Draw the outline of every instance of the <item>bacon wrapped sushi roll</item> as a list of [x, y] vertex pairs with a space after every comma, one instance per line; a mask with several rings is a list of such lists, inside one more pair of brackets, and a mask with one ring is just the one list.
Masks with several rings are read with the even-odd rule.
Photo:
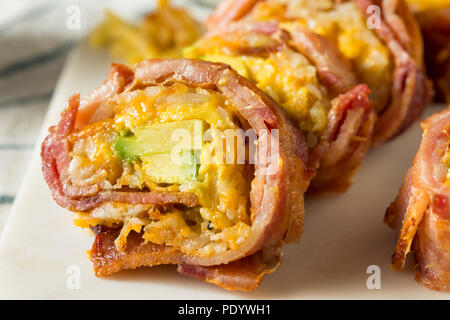
[[422, 30], [425, 46], [425, 58], [427, 69], [427, 73], [434, 83], [436, 94], [436, 100], [450, 102], [450, 0], [407, 0], [412, 10], [415, 14]]
[[335, 47], [326, 39], [303, 28], [299, 28], [290, 32], [280, 28], [277, 22], [237, 22], [228, 24], [208, 33], [195, 44], [184, 51], [186, 57], [226, 63], [255, 84], [285, 110], [298, 128], [304, 132], [311, 155], [310, 168], [318, 172], [311, 185], [309, 191], [343, 191], [350, 186], [353, 175], [363, 160], [370, 143], [376, 116], [369, 98], [370, 89], [365, 85], [358, 85], [355, 75], [347, 61]]
[[413, 167], [408, 171], [398, 196], [388, 209], [385, 218], [386, 223], [393, 228], [400, 230], [400, 234], [395, 251], [392, 257], [392, 267], [398, 270], [402, 269], [407, 256], [412, 246], [417, 262], [418, 270], [417, 279], [426, 286], [432, 289], [450, 291], [450, 160], [450, 137], [449, 133], [450, 127], [450, 107], [445, 110], [428, 118], [422, 125], [423, 137], [419, 150], [415, 158]]
[[374, 131], [373, 144], [377, 145], [395, 137], [401, 133], [419, 118], [430, 99], [430, 89], [423, 71], [423, 47], [421, 34], [415, 19], [403, 0], [374, 1], [370, 0], [339, 1], [327, 0], [224, 0], [208, 19], [207, 25], [209, 29], [214, 29], [220, 24], [225, 24], [237, 20], [266, 21], [274, 20], [280, 22], [285, 29], [294, 30], [300, 26], [322, 35], [335, 44], [343, 55], [350, 61], [361, 83], [366, 83], [372, 91], [371, 98], [379, 118]]
[[[71, 98], [57, 126], [52, 127], [42, 146], [42, 165], [44, 176], [58, 205], [76, 212], [75, 223], [82, 227], [91, 227], [97, 234], [91, 253], [95, 274], [100, 278], [121, 270], [161, 264], [176, 264], [180, 273], [213, 283], [227, 289], [249, 291], [257, 288], [264, 274], [273, 272], [280, 263], [281, 248], [285, 242], [297, 241], [301, 234], [304, 212], [303, 196], [314, 173], [308, 168], [309, 156], [303, 136], [287, 119], [285, 113], [251, 83], [226, 65], [195, 60], [144, 60], [132, 70], [123, 65], [112, 64], [107, 82], [81, 100], [77, 94]], [[228, 144], [228, 134], [242, 144]]]

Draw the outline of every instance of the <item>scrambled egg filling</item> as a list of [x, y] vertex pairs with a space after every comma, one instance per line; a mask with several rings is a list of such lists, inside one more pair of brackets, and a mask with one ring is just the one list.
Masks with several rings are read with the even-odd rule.
[[[97, 184], [104, 190], [116, 190], [130, 188], [136, 191], [158, 190], [162, 191], [195, 193], [199, 203], [198, 207], [188, 208], [178, 205], [135, 205], [113, 202], [107, 202], [87, 213], [76, 213], [75, 224], [81, 227], [95, 226], [99, 224], [111, 227], [121, 227], [121, 232], [116, 241], [116, 247], [120, 250], [125, 249], [128, 232], [143, 232], [143, 238], [153, 243], [178, 247], [185, 254], [207, 256], [235, 249], [246, 239], [250, 231], [251, 220], [248, 200], [252, 168], [247, 164], [240, 164], [234, 159], [225, 161], [226, 152], [218, 152], [229, 146], [225, 142], [227, 133], [242, 128], [233, 112], [234, 106], [220, 94], [211, 90], [188, 87], [182, 84], [175, 84], [169, 87], [161, 86], [147, 87], [146, 89], [123, 93], [110, 100], [102, 108], [109, 117], [92, 123], [68, 138], [72, 147], [69, 171], [72, 183], [79, 186]], [[165, 136], [167, 128], [200, 122], [203, 126], [199, 144], [194, 148], [201, 153], [195, 156], [195, 161], [179, 167], [171, 164], [161, 148], [168, 145], [160, 144], [162, 140], [170, 141], [171, 136]], [[153, 134], [140, 140], [138, 134]], [[129, 156], [130, 150], [140, 156]]]
[[389, 101], [394, 63], [388, 47], [378, 38], [374, 32], [367, 27], [367, 19], [353, 1], [338, 3], [332, 0], [267, 0], [257, 4], [251, 15], [251, 19], [260, 21], [275, 19], [282, 21], [282, 26], [288, 30], [292, 30], [299, 25], [324, 36], [335, 44], [339, 49], [351, 62], [361, 81], [369, 85], [372, 90], [371, 98], [374, 102], [375, 109], [380, 112], [384, 109]]
[[122, 58], [132, 65], [144, 59], [153, 58], [174, 58], [181, 57], [182, 49], [186, 46], [191, 44], [200, 37], [203, 31], [202, 25], [188, 13], [185, 9], [171, 6], [169, 0], [159, 0], [157, 9], [147, 15], [140, 21], [136, 24], [126, 22], [110, 11], [106, 11], [106, 18], [92, 33], [89, 38], [91, 46], [98, 47], [107, 47], [114, 57]]
[[232, 35], [214, 36], [210, 38], [200, 40], [194, 45], [185, 50], [185, 58], [200, 58], [209, 61], [227, 63], [239, 73], [253, 82], [279, 105], [284, 108], [297, 123], [299, 127], [309, 134], [308, 139], [312, 148], [327, 126], [327, 118], [328, 112], [331, 107], [330, 100], [327, 96], [327, 92], [319, 83], [316, 72], [316, 68], [301, 54], [287, 47], [282, 50], [270, 50], [278, 45], [268, 36], [256, 34], [238, 35]]

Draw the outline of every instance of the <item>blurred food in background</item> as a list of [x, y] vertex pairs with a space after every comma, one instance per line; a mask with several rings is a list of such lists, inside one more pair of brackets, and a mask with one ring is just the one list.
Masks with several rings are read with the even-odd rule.
[[158, 0], [158, 5], [157, 9], [147, 15], [137, 24], [125, 21], [110, 11], [106, 11], [106, 18], [104, 22], [94, 30], [90, 37], [90, 44], [95, 47], [107, 47], [113, 56], [123, 59], [132, 65], [144, 59], [153, 58], [174, 58], [181, 57], [183, 48], [192, 44], [201, 36], [203, 29], [201, 23], [194, 18], [183, 8], [170, 6], [170, 0]]
[[442, 101], [450, 102], [450, 0], [406, 0], [416, 15], [422, 30], [425, 44], [425, 55], [428, 74], [433, 81], [437, 100]]

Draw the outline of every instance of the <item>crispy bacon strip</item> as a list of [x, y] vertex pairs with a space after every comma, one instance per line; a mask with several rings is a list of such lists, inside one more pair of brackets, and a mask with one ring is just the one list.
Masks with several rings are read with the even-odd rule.
[[328, 115], [328, 126], [319, 144], [312, 153], [311, 160], [311, 167], [320, 167], [317, 175], [313, 180], [309, 190], [310, 192], [331, 191], [340, 192], [344, 191], [351, 185], [352, 177], [360, 166], [369, 148], [376, 118], [372, 102], [369, 98], [370, 90], [367, 85], [358, 85], [348, 92], [340, 95], [332, 101], [332, 108]]
[[208, 30], [212, 30], [220, 24], [226, 24], [230, 22], [238, 20], [246, 15], [250, 11], [259, 0], [228, 0], [226, 1], [221, 1], [207, 19], [205, 24]]
[[[414, 17], [403, 0], [352, 0], [359, 6], [365, 15], [370, 16], [372, 11], [368, 10], [369, 6], [376, 5], [382, 8], [381, 27], [374, 30], [380, 39], [386, 44], [394, 58], [395, 66], [390, 103], [378, 114], [379, 118], [376, 124], [372, 144], [379, 145], [399, 135], [413, 123], [419, 119], [431, 99], [431, 90], [423, 69], [423, 46], [421, 34], [417, 23]], [[209, 17], [207, 21], [207, 29], [213, 29], [220, 25], [246, 18], [257, 3], [265, 0], [224, 0]], [[339, 66], [334, 59], [326, 55], [327, 51], [314, 51], [316, 59], [327, 60], [325, 65], [334, 70], [338, 70]], [[341, 78], [349, 79], [347, 75], [343, 76], [338, 73]], [[332, 83], [336, 79], [332, 77], [328, 80]], [[325, 74], [333, 77], [337, 73]], [[325, 76], [321, 75], [322, 81]]]
[[[314, 173], [307, 166], [309, 159], [309, 152], [301, 133], [293, 127], [282, 111], [268, 98], [251, 83], [224, 64], [212, 63], [196, 60], [155, 60], [142, 61], [133, 72], [124, 66], [112, 65], [118, 72], [110, 72], [110, 78], [98, 89], [84, 100], [82, 116], [78, 116], [79, 97], [75, 96], [71, 99], [68, 107], [63, 113], [59, 126], [50, 128], [50, 133], [42, 147], [43, 170], [44, 176], [52, 191], [53, 197], [61, 206], [78, 211], [88, 211], [102, 202], [109, 201], [132, 203], [153, 203], [157, 204], [176, 203], [192, 206], [198, 203], [196, 197], [190, 194], [122, 191], [99, 191], [95, 193], [91, 190], [83, 194], [83, 190], [79, 191], [76, 198], [66, 193], [64, 187], [70, 183], [67, 178], [68, 155], [67, 136], [76, 129], [103, 117], [98, 114], [114, 90], [131, 91], [149, 86], [168, 85], [178, 82], [191, 86], [207, 88], [218, 91], [232, 101], [240, 118], [246, 121], [260, 137], [264, 129], [271, 138], [273, 129], [279, 129], [278, 157], [275, 153], [276, 149], [270, 144], [265, 149], [267, 162], [255, 164], [255, 177], [251, 183], [250, 201], [253, 220], [249, 237], [238, 249], [209, 257], [199, 257], [182, 254], [175, 249], [143, 243], [135, 239], [137, 235], [132, 235], [128, 241], [126, 252], [117, 253], [110, 242], [117, 235], [111, 231], [103, 231], [98, 234], [92, 252], [92, 259], [97, 276], [106, 276], [123, 269], [147, 265], [174, 263], [184, 266], [180, 270], [189, 266], [204, 266], [211, 270], [218, 265], [232, 266], [234, 262], [256, 254], [278, 259], [284, 242], [298, 241], [302, 230], [304, 210], [303, 196]], [[267, 266], [254, 263], [255, 259], [247, 259], [253, 261], [248, 268], [254, 270], [258, 284], [262, 276], [260, 270], [267, 270]], [[222, 283], [227, 289], [246, 290], [250, 288], [236, 279], [233, 286]], [[101, 92], [105, 93], [105, 99], [100, 102]], [[126, 79], [126, 84], [118, 79]], [[259, 260], [266, 263], [269, 259]], [[115, 83], [123, 84], [119, 88]], [[115, 88], [110, 91], [103, 88]]]
[[382, 10], [381, 27], [374, 29], [379, 38], [386, 44], [394, 58], [395, 66], [393, 77], [393, 85], [391, 91], [391, 102], [379, 115], [374, 134], [373, 143], [378, 145], [395, 137], [402, 133], [412, 124], [418, 120], [431, 100], [431, 88], [424, 73], [423, 58], [423, 42], [418, 24], [403, 0], [355, 0], [365, 14], [370, 17], [369, 6], [378, 5]]
[[433, 289], [450, 291], [450, 188], [446, 182], [448, 169], [443, 159], [449, 145], [450, 107], [445, 110], [429, 118], [422, 124], [423, 136], [419, 150], [415, 158], [413, 167], [408, 171], [397, 198], [387, 210], [385, 217], [386, 223], [393, 228], [400, 230], [400, 234], [395, 251], [392, 257], [392, 267], [398, 270], [402, 269], [407, 255], [412, 247], [415, 253], [419, 271], [416, 278], [426, 286]]
[[118, 251], [114, 242], [120, 233], [120, 229], [114, 229], [102, 228], [96, 237], [92, 248], [90, 252], [90, 258], [93, 263], [95, 273], [97, 277], [104, 277], [125, 269], [133, 269], [144, 266], [149, 267], [162, 264], [175, 264], [180, 260], [181, 256], [179, 251], [172, 247], [162, 246], [154, 244], [150, 242], [144, 243], [142, 235], [133, 231], [127, 236], [127, 245], [123, 252]]
[[133, 71], [124, 65], [112, 63], [107, 80], [99, 87], [81, 100], [79, 109], [77, 113], [77, 117], [74, 128], [79, 129], [91, 119], [94, 115], [94, 114], [103, 103], [104, 101], [123, 91], [128, 84], [133, 80]]
[[[182, 82], [190, 85], [214, 88], [231, 100], [236, 107], [238, 112], [258, 134], [262, 129], [279, 129], [281, 164], [277, 173], [269, 176], [257, 174], [252, 182], [252, 189], [250, 194], [252, 207], [256, 212], [250, 239], [237, 250], [223, 255], [218, 259], [207, 259], [188, 257], [184, 257], [184, 262], [188, 264], [201, 265], [215, 265], [230, 262], [255, 253], [264, 248], [269, 248], [279, 245], [293, 226], [300, 225], [304, 215], [302, 194], [306, 191], [313, 173], [306, 167], [308, 152], [301, 134], [290, 123], [279, 108], [250, 82], [233, 71], [227, 65], [187, 60], [148, 60], [139, 64], [136, 70], [134, 83], [130, 89], [144, 86], [176, 82]], [[292, 239], [299, 238], [298, 230]], [[256, 164], [256, 170], [262, 169]]]
[[333, 95], [342, 94], [349, 90], [358, 83], [356, 76], [350, 63], [342, 54], [334, 44], [329, 41], [324, 37], [302, 28], [298, 27], [291, 32], [292, 38], [292, 45], [309, 59], [315, 66], [317, 68], [318, 76], [321, 81]]
[[[376, 116], [369, 98], [370, 90], [366, 85], [357, 85], [357, 80], [350, 64], [332, 43], [325, 38], [302, 28], [297, 28], [289, 33], [279, 27], [277, 21], [253, 22], [242, 21], [220, 26], [209, 32], [204, 38], [223, 35], [264, 34], [272, 37], [279, 44], [271, 46], [271, 50], [281, 51], [288, 47], [295, 49], [309, 59], [317, 69], [320, 81], [329, 91], [331, 96], [341, 95], [332, 102], [333, 106], [328, 115], [328, 127], [319, 144], [312, 153], [309, 166], [319, 172], [314, 179], [309, 190], [313, 192], [321, 192], [330, 191], [341, 192], [346, 190], [351, 184], [352, 177], [361, 164], [370, 144], [374, 126], [376, 121]], [[247, 54], [257, 55], [261, 53], [254, 50], [250, 54], [247, 47]]]

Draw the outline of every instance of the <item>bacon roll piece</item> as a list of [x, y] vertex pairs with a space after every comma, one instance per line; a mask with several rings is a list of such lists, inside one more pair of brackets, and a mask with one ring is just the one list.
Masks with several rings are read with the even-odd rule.
[[388, 0], [384, 1], [362, 0], [343, 1], [321, 0], [224, 0], [207, 20], [207, 27], [212, 30], [219, 25], [238, 20], [265, 21], [277, 21], [290, 31], [300, 26], [320, 34], [335, 44], [343, 55], [351, 62], [360, 82], [368, 84], [372, 91], [371, 96], [379, 118], [374, 131], [373, 144], [377, 145], [389, 140], [400, 134], [419, 118], [431, 98], [431, 91], [423, 70], [423, 45], [420, 30], [414, 17], [403, 0]]
[[417, 279], [426, 286], [432, 289], [450, 291], [450, 208], [449, 204], [450, 196], [450, 155], [449, 150], [450, 138], [449, 134], [450, 124], [450, 107], [445, 110], [428, 118], [422, 125], [423, 137], [419, 150], [415, 158], [413, 167], [408, 171], [398, 196], [388, 209], [385, 218], [386, 223], [393, 228], [400, 230], [400, 234], [395, 251], [392, 257], [392, 267], [398, 270], [402, 269], [407, 255], [412, 247], [417, 261], [418, 270]]
[[424, 39], [425, 57], [427, 73], [433, 81], [436, 94], [436, 100], [450, 102], [450, 1], [446, 0], [433, 1], [427, 0], [406, 0], [415, 14], [421, 28]]
[[226, 24], [209, 32], [195, 44], [184, 51], [187, 57], [227, 63], [255, 84], [285, 110], [300, 130], [306, 134], [308, 146], [312, 154], [309, 165], [317, 171], [317, 176], [313, 179], [310, 191], [342, 191], [350, 186], [353, 174], [360, 165], [370, 144], [376, 116], [369, 98], [370, 90], [366, 85], [358, 85], [356, 76], [348, 62], [331, 42], [325, 38], [301, 27], [295, 28], [289, 32], [280, 27], [276, 21], [249, 22], [245, 21]]
[[179, 272], [233, 290], [249, 291], [257, 288], [264, 274], [274, 271], [279, 264], [282, 246], [286, 242], [297, 241], [301, 235], [304, 212], [303, 196], [315, 171], [309, 168], [309, 152], [302, 133], [291, 124], [283, 111], [250, 82], [226, 65], [196, 60], [182, 59], [178, 60], [147, 60], [139, 63], [133, 71], [124, 65], [113, 64], [106, 82], [83, 99], [76, 95], [70, 99], [58, 125], [52, 127], [42, 146], [42, 170], [55, 200], [60, 206], [76, 212], [75, 225], [94, 228], [97, 235], [90, 255], [97, 277], [108, 276], [120, 270], [162, 264], [177, 264]]

